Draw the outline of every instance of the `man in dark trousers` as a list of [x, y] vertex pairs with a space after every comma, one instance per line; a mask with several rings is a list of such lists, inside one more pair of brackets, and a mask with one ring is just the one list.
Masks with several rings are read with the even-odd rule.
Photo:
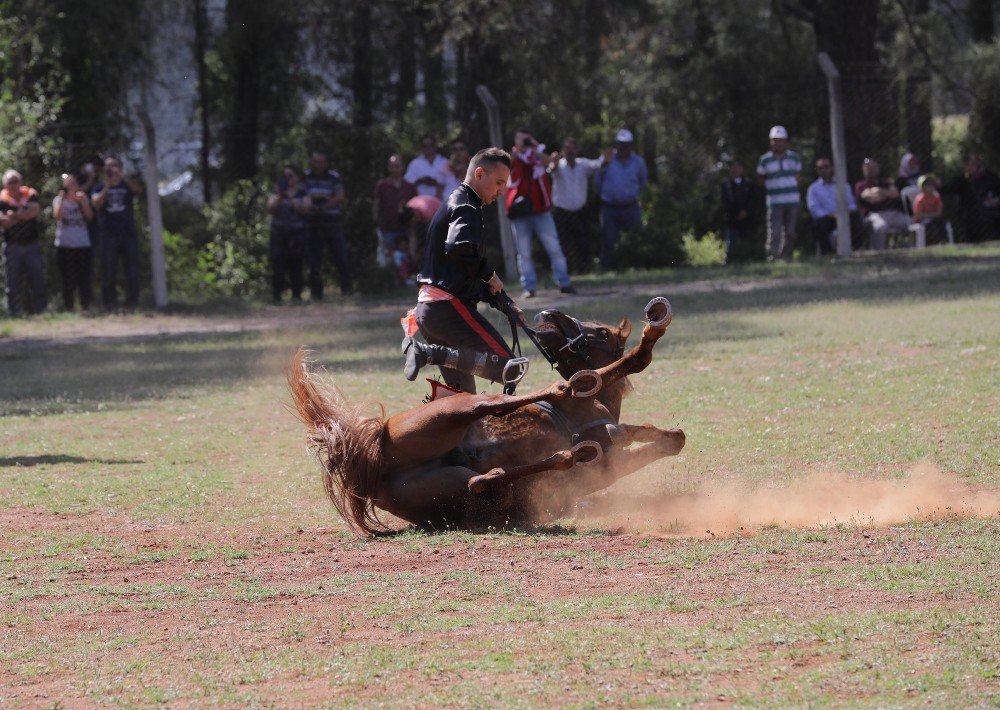
[[740, 159], [732, 158], [729, 162], [729, 178], [722, 183], [721, 189], [726, 228], [726, 262], [731, 264], [735, 261], [748, 259], [752, 255], [754, 231], [756, 219], [758, 197], [755, 185], [744, 177], [744, 166]]
[[142, 192], [142, 187], [124, 172], [121, 159], [116, 156], [109, 156], [105, 159], [103, 181], [96, 184], [93, 189], [92, 205], [97, 217], [100, 235], [101, 287], [104, 308], [109, 311], [117, 310], [117, 266], [120, 259], [123, 265], [125, 284], [125, 309], [132, 312], [137, 308], [139, 295], [139, 260], [138, 233], [135, 222], [133, 205], [134, 197]]
[[309, 285], [312, 301], [322, 301], [324, 291], [322, 272], [324, 260], [324, 251], [330, 251], [337, 268], [342, 294], [347, 295], [352, 291], [352, 271], [343, 226], [343, 208], [346, 198], [343, 182], [339, 173], [329, 167], [327, 154], [315, 151], [310, 158], [310, 167], [305, 172], [303, 184], [307, 194], [307, 204], [309, 208], [306, 214], [308, 233]]
[[496, 329], [477, 310], [477, 303], [484, 302], [523, 321], [523, 312], [502, 293], [503, 283], [485, 256], [486, 237], [483, 222], [482, 208], [493, 203], [505, 192], [510, 172], [511, 156], [500, 148], [489, 148], [478, 152], [471, 160], [464, 181], [451, 194], [437, 212], [429, 225], [423, 263], [418, 278], [421, 285], [414, 314], [417, 327], [428, 344], [420, 343], [408, 335], [403, 341], [403, 351], [406, 356], [404, 375], [412, 382], [423, 365], [438, 365], [447, 386], [475, 394], [475, 375], [495, 382], [504, 381], [504, 370], [515, 356]]

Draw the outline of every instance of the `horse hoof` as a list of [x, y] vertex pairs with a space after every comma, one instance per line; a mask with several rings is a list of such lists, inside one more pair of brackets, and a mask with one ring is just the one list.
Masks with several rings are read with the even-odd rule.
[[672, 308], [668, 300], [662, 297], [655, 297], [646, 306], [644, 312], [646, 318], [649, 325], [655, 328], [668, 326], [672, 320]]
[[490, 482], [500, 476], [503, 472], [503, 468], [495, 468], [484, 474], [479, 475], [469, 479], [467, 486], [469, 491], [474, 494], [480, 494], [487, 490]]
[[[568, 382], [574, 397], [583, 398], [591, 397], [597, 394], [601, 389], [603, 385], [602, 377], [599, 372], [592, 370], [581, 370], [570, 377]], [[579, 389], [588, 385], [588, 382], [593, 382], [592, 386], [588, 389]]]
[[603, 449], [597, 442], [591, 441], [583, 441], [572, 447], [571, 451], [575, 465], [589, 465], [597, 463], [602, 459], [604, 454]]

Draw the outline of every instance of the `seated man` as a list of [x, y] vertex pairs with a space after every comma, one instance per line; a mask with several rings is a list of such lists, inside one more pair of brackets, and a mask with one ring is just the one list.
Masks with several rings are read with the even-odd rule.
[[865, 223], [870, 230], [870, 245], [873, 250], [885, 250], [888, 244], [888, 233], [892, 230], [906, 232], [911, 221], [903, 211], [898, 188], [887, 179], [881, 177], [879, 163], [870, 157], [863, 161], [862, 170], [864, 179], [856, 183], [854, 190], [865, 216]]
[[[825, 156], [817, 159], [815, 165], [817, 180], [810, 185], [807, 191], [807, 207], [811, 217], [814, 236], [822, 254], [831, 255], [836, 253], [836, 243], [830, 238], [837, 226], [836, 219], [837, 205], [836, 188], [833, 176], [833, 169], [831, 159]], [[854, 197], [849, 190], [845, 190], [850, 214], [850, 223], [852, 238], [852, 248], [857, 248], [862, 229]]]

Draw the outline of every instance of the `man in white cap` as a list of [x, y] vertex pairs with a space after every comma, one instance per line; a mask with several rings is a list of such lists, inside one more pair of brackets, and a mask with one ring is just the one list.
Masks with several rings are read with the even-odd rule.
[[613, 268], [613, 252], [622, 230], [637, 230], [643, 221], [638, 198], [648, 179], [647, 167], [643, 159], [633, 153], [633, 134], [623, 127], [616, 135], [616, 148], [613, 156], [597, 174], [594, 185], [601, 201], [601, 232], [602, 238], [600, 258], [602, 272]]
[[767, 219], [767, 249], [768, 261], [780, 258], [787, 260], [791, 258], [794, 245], [796, 223], [800, 201], [799, 186], [802, 169], [801, 157], [796, 153], [788, 149], [788, 132], [782, 125], [775, 125], [770, 130], [769, 137], [772, 150], [762, 155], [758, 164], [757, 172], [764, 182], [766, 193]]

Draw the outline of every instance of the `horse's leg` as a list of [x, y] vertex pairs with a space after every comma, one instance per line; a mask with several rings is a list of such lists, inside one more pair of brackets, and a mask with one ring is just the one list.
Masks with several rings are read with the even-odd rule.
[[684, 434], [680, 429], [663, 430], [658, 440], [641, 447], [627, 450], [613, 449], [597, 466], [576, 468], [541, 480], [536, 499], [543, 502], [545, 515], [551, 519], [568, 513], [579, 499], [608, 487], [618, 480], [635, 472], [665, 457], [678, 454], [684, 446]]
[[542, 390], [523, 395], [490, 394], [449, 396], [392, 416], [386, 423], [383, 445], [383, 453], [391, 470], [404, 468], [440, 457], [460, 444], [469, 426], [486, 416], [502, 417], [530, 404], [541, 401], [557, 401], [572, 396], [572, 388], [568, 382], [559, 381]]
[[571, 450], [560, 451], [539, 462], [510, 468], [495, 468], [484, 474], [476, 476], [468, 480], [468, 488], [470, 492], [478, 494], [492, 487], [512, 483], [522, 478], [546, 471], [555, 470], [568, 470], [578, 463], [583, 464], [589, 464], [597, 462], [602, 456], [602, 448], [595, 442], [588, 442], [579, 443]]
[[619, 479], [629, 475], [662, 458], [679, 454], [685, 443], [685, 436], [682, 430], [681, 429], [658, 430], [658, 435], [654, 441], [636, 449], [624, 450], [620, 449], [610, 452], [594, 476], [581, 481], [583, 487], [576, 491], [582, 496], [607, 487]]
[[650, 424], [635, 425], [622, 423], [617, 425], [623, 434], [623, 445], [627, 446], [635, 442], [645, 443], [658, 441], [662, 439], [667, 435], [667, 431]]
[[646, 315], [649, 321], [644, 327], [640, 342], [621, 358], [617, 361], [597, 370], [605, 387], [629, 375], [641, 372], [652, 362], [652, 351], [655, 344], [665, 333], [672, 319], [672, 314], [669, 304], [663, 299], [654, 299], [646, 306]]

